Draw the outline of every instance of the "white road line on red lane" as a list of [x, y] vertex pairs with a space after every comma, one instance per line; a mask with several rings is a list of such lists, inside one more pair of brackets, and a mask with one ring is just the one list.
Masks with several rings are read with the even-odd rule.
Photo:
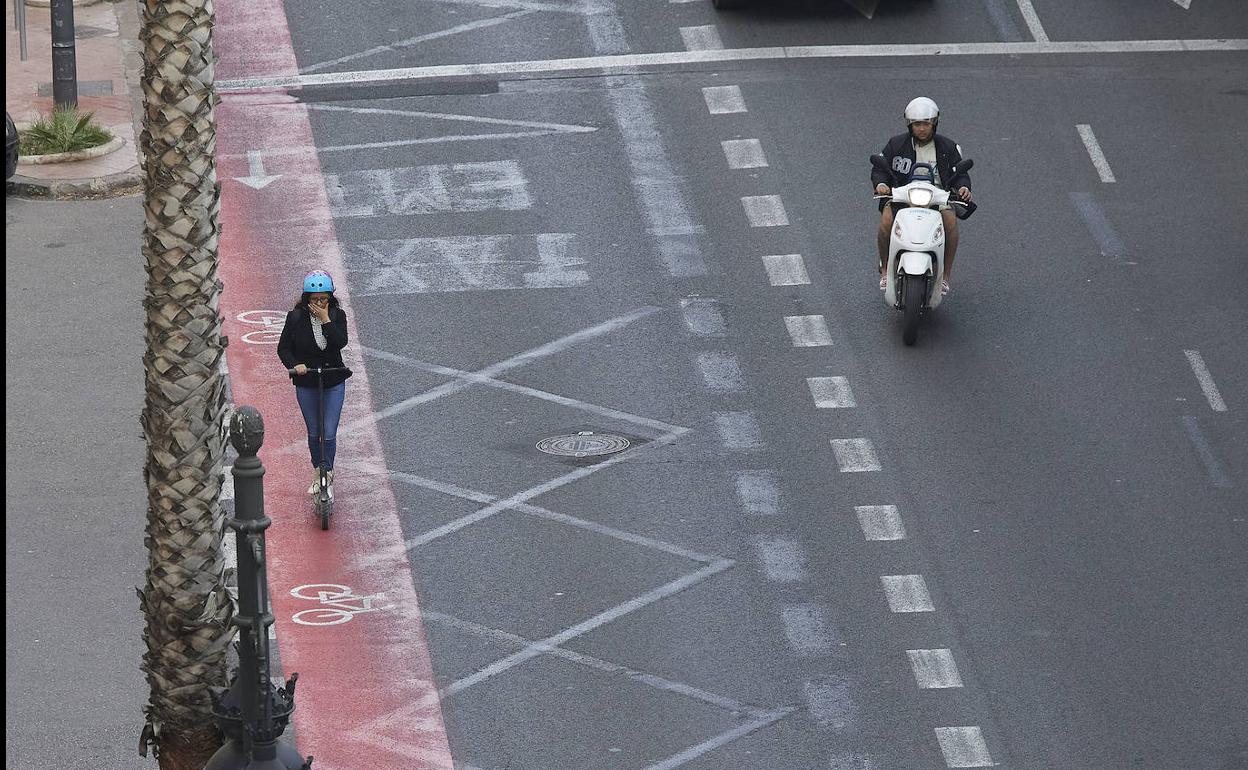
[[1116, 181], [1108, 162], [1090, 125], [1086, 124], [1078, 124], [1077, 130], [1094, 165], [1102, 182], [1107, 183], [1112, 183]]
[[891, 612], [899, 613], [931, 612], [935, 609], [927, 589], [924, 579], [921, 575], [891, 575], [880, 577]]
[[828, 408], [850, 408], [855, 407], [856, 403], [846, 377], [834, 376], [832, 377], [819, 377], [807, 378], [807, 383], [816, 407], [821, 409]]
[[784, 319], [794, 347], [807, 347], [828, 346], [833, 343], [823, 315], [808, 315], [806, 316], [788, 316]]
[[967, 768], [990, 767], [994, 765], [979, 727], [975, 726], [935, 727], [935, 733], [947, 766], [951, 768]]
[[719, 50], [725, 48], [715, 24], [698, 26], [680, 27], [680, 33], [686, 50]]
[[1214, 411], [1227, 411], [1226, 405], [1200, 353], [1195, 350], [1185, 350], [1184, 352], [1207, 400]]
[[715, 86], [702, 88], [703, 96], [710, 114], [727, 114], [748, 112], [739, 86], [735, 85]]
[[[266, 449], [303, 444], [302, 453], [266, 455], [266, 509], [281, 512], [267, 534], [271, 559], [267, 565], [282, 668], [302, 674], [293, 726], [300, 745], [325, 770], [349, 770], [362, 767], [421, 767], [430, 770], [451, 770], [453, 765], [410, 565], [394, 547], [403, 541], [397, 506], [387, 477], [364, 477], [354, 464], [384, 467], [386, 461], [376, 426], [361, 430], [341, 456], [334, 532], [323, 533], [308, 513], [306, 434], [290, 387], [270, 345], [242, 344], [227, 348], [233, 401], [257, 406], [265, 416]], [[267, 173], [283, 175], [279, 183], [259, 190], [233, 186], [221, 199], [220, 275], [225, 284], [221, 301], [225, 332], [237, 340], [253, 329], [238, 319], [246, 313], [267, 308], [310, 268], [328, 269], [341, 284], [336, 293], [348, 311], [351, 340], [360, 339], [351, 306], [350, 280], [345, 271], [306, 106], [282, 98], [240, 96], [223, 98], [216, 111], [219, 179], [239, 178], [248, 174], [247, 152], [306, 147], [310, 151], [285, 157]], [[282, 4], [222, 0], [216, 4], [218, 75], [283, 76], [295, 73], [297, 66]], [[334, 626], [305, 627], [291, 621], [295, 614], [313, 605], [290, 594], [293, 587], [328, 582], [345, 585], [361, 596], [385, 595], [385, 607]], [[344, 413], [346, 423], [374, 411], [367, 367], [360, 365], [358, 343], [343, 352], [354, 372]], [[300, 211], [300, 227], [279, 226], [269, 219], [275, 209]], [[365, 572], [351, 568], [357, 555], [392, 552]]]
[[1017, 0], [1020, 11], [1024, 18], [1030, 32], [1037, 43], [1048, 43], [1049, 39], [1030, 0]]
[[780, 494], [775, 472], [768, 470], [747, 470], [737, 473], [736, 484], [737, 493], [742, 506], [749, 514], [759, 516], [773, 516], [780, 513]]
[[869, 541], [888, 541], [905, 539], [906, 535], [903, 523], [895, 505], [880, 505], [876, 506], [856, 506], [855, 511], [865, 539]]
[[838, 467], [841, 472], [873, 472], [881, 470], [881, 465], [875, 452], [872, 442], [867, 438], [851, 438], [849, 439], [834, 439], [830, 441]]
[[799, 582], [808, 579], [805, 567], [806, 558], [801, 546], [794, 540], [776, 537], [760, 536], [754, 539], [754, 545], [761, 569], [766, 579], [772, 582], [781, 583]]
[[724, 152], [728, 166], [732, 169], [746, 169], [767, 167], [768, 165], [764, 152], [758, 139], [744, 139], [740, 140], [726, 140], [721, 142], [721, 146]]
[[780, 195], [762, 195], [760, 196], [744, 196], [741, 200], [747, 219], [751, 227], [771, 227], [786, 226], [790, 223]]
[[915, 649], [907, 651], [917, 684], [922, 689], [962, 688], [963, 684], [954, 659], [950, 649]]

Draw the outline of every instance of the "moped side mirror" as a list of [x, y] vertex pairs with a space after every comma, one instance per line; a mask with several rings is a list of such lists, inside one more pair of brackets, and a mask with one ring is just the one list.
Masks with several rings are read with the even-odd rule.
[[974, 166], [974, 161], [968, 158], [960, 161], [954, 165], [953, 170], [955, 174], [962, 173], [970, 170]]
[[885, 158], [882, 154], [874, 154], [869, 157], [871, 165], [882, 170], [887, 171], [889, 170], [887, 162]]

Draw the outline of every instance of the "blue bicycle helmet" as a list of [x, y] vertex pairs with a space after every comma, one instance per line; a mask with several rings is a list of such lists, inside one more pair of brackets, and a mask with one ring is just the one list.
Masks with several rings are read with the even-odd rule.
[[316, 293], [321, 292], [332, 293], [334, 289], [332, 277], [326, 272], [321, 270], [317, 270], [307, 274], [304, 279], [303, 284], [303, 292], [308, 293]]

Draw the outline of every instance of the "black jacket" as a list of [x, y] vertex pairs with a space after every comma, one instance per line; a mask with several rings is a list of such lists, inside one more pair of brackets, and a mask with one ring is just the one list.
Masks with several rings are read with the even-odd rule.
[[[330, 309], [330, 323], [322, 327], [326, 342], [326, 349], [322, 351], [317, 345], [312, 331], [310, 315], [305, 307], [290, 311], [287, 315], [278, 346], [278, 356], [288, 370], [301, 363], [310, 369], [336, 367], [344, 367], [341, 351], [347, 345], [348, 339], [347, 319], [344, 310], [336, 307]], [[351, 377], [351, 371], [324, 373], [323, 378], [325, 388], [333, 387]], [[317, 388], [317, 376], [313, 372], [305, 375], [291, 375], [293, 383], [299, 387]]]
[[[906, 133], [891, 137], [882, 152], [892, 172], [887, 172], [872, 165], [871, 178], [873, 187], [882, 183], [892, 187], [897, 187], [908, 183], [910, 172], [916, 160], [916, 154], [910, 134]], [[972, 188], [968, 173], [962, 173], [955, 176], [952, 167], [963, 158], [960, 149], [954, 141], [937, 133], [934, 137], [936, 145], [937, 169], [942, 187], [949, 192], [963, 187]]]

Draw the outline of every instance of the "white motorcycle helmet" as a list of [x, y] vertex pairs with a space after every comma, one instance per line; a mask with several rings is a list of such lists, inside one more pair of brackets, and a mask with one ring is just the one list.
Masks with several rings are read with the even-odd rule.
[[908, 103], [903, 114], [908, 131], [911, 124], [918, 122], [930, 122], [935, 132], [938, 123], [940, 112], [938, 106], [932, 99], [925, 97], [917, 97]]

